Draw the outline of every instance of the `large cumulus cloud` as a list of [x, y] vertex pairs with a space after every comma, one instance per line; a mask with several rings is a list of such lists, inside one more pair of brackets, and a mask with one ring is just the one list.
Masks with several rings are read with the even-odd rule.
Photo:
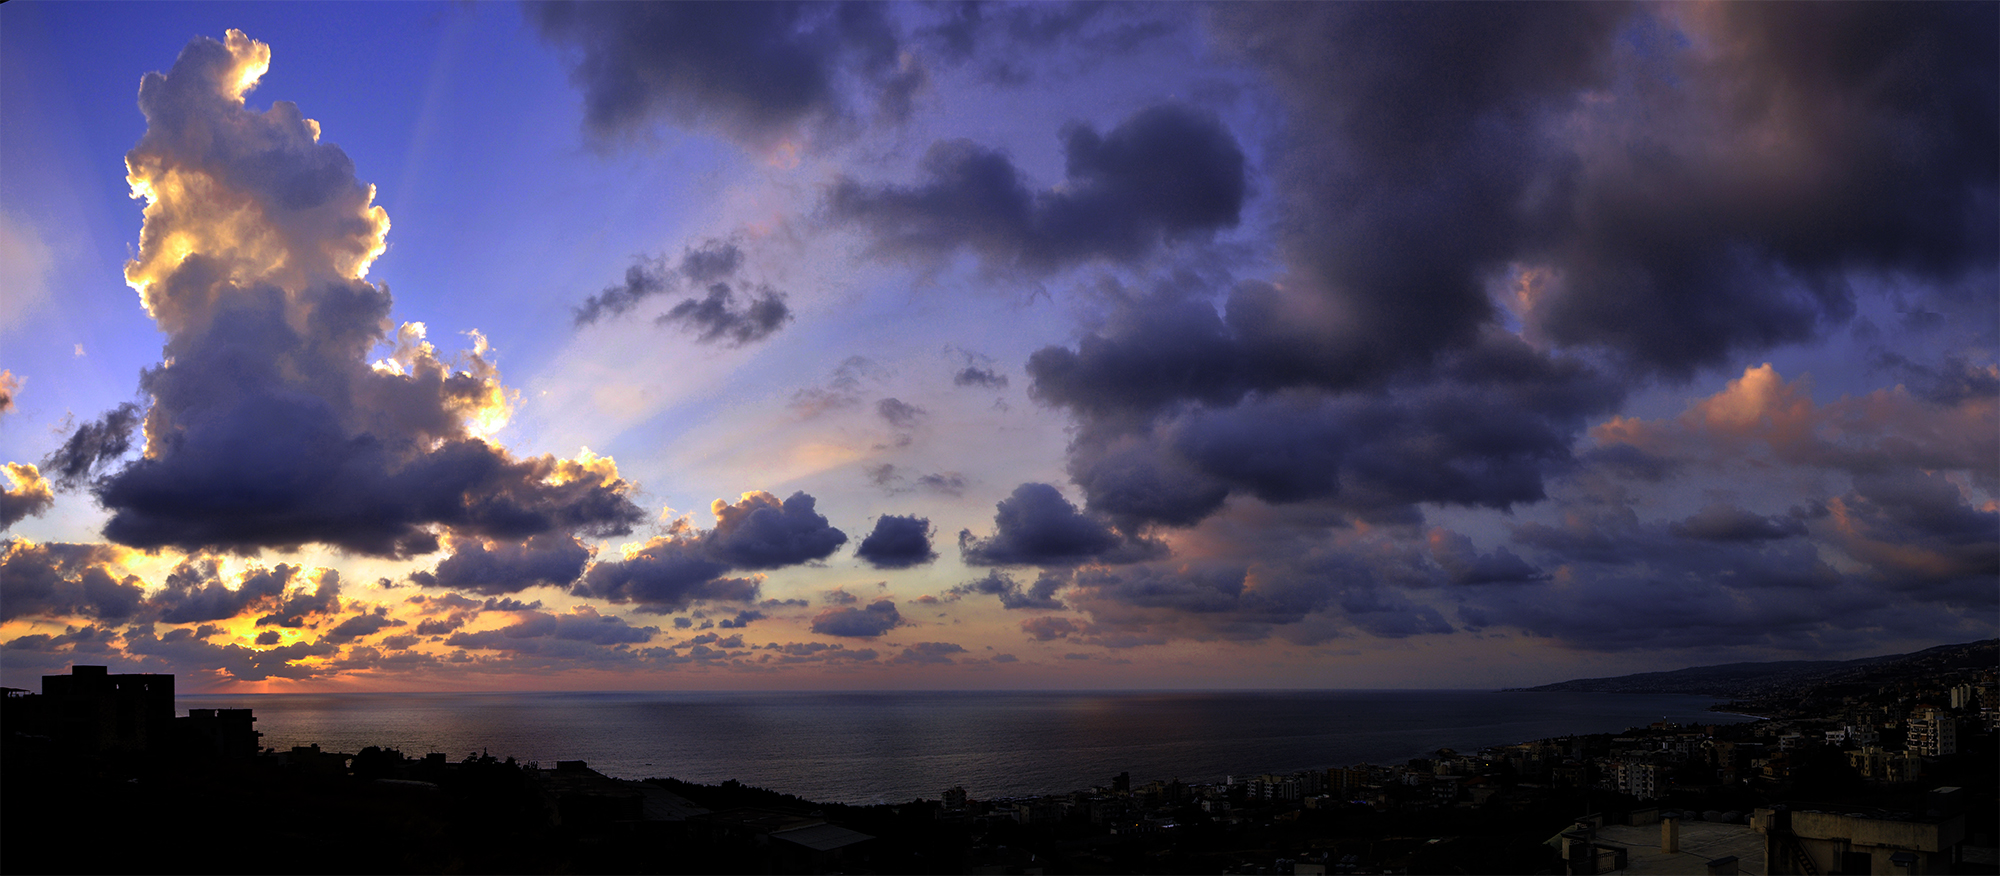
[[931, 544], [932, 526], [926, 517], [886, 515], [879, 517], [874, 528], [856, 549], [856, 556], [877, 568], [890, 569], [907, 568], [928, 563], [938, 557]]
[[996, 506], [994, 534], [983, 538], [963, 529], [958, 538], [962, 558], [968, 565], [1070, 565], [1087, 562], [1108, 563], [1132, 562], [1165, 554], [1164, 544], [1123, 534], [1104, 520], [1081, 511], [1050, 484], [1024, 483]]
[[661, 613], [683, 610], [695, 602], [751, 602], [757, 599], [761, 577], [725, 577], [729, 570], [766, 570], [823, 560], [847, 541], [846, 535], [815, 510], [816, 499], [801, 491], [782, 501], [766, 491], [745, 492], [735, 504], [718, 499], [710, 507], [717, 520], [714, 529], [699, 531], [684, 519], [677, 522], [670, 533], [629, 549], [622, 558], [593, 563], [572, 592], [619, 602], [636, 602], [642, 611]]
[[[481, 436], [504, 421], [511, 403], [482, 340], [454, 360], [440, 355], [416, 323], [388, 335], [391, 300], [387, 288], [364, 280], [369, 264], [383, 249], [389, 221], [343, 151], [320, 139], [320, 127], [283, 100], [258, 113], [243, 100], [270, 62], [269, 48], [231, 30], [226, 42], [191, 40], [169, 73], [147, 74], [139, 92], [148, 131], [126, 158], [132, 187], [147, 202], [140, 246], [125, 275], [167, 337], [163, 364], [145, 371], [140, 386], [153, 400], [144, 420], [147, 455], [97, 481], [94, 491], [111, 514], [104, 535], [133, 547], [242, 550], [320, 543], [363, 554], [404, 556], [436, 550], [439, 532], [521, 540], [549, 532], [621, 535], [642, 516], [608, 459], [515, 458]], [[70, 456], [79, 465], [106, 457], [108, 444]]]

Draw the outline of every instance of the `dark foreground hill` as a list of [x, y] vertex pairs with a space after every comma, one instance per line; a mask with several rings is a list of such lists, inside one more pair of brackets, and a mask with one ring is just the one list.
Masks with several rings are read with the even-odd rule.
[[1604, 678], [1576, 679], [1522, 690], [1633, 693], [1675, 693], [1738, 699], [1752, 699], [1829, 686], [1879, 686], [1932, 677], [1949, 670], [2000, 666], [2000, 638], [1931, 648], [1915, 653], [1881, 656], [1845, 661], [1789, 661], [1758, 663], [1734, 663]]

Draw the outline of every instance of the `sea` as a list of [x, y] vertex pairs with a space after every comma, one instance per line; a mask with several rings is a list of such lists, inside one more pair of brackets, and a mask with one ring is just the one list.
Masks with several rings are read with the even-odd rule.
[[264, 746], [281, 749], [312, 744], [350, 754], [372, 744], [414, 756], [440, 751], [453, 761], [481, 753], [552, 767], [559, 760], [580, 760], [608, 776], [632, 779], [667, 777], [712, 785], [729, 779], [821, 802], [872, 804], [937, 798], [956, 785], [976, 800], [1037, 795], [1108, 785], [1115, 774], [1129, 773], [1134, 783], [1176, 779], [1190, 783], [1220, 782], [1230, 775], [1291, 772], [1360, 763], [1393, 764], [1448, 748], [1463, 751], [1574, 734], [1617, 732], [1663, 720], [1685, 724], [1727, 724], [1755, 719], [1707, 710], [1715, 699], [1678, 695], [1463, 690], [1193, 692], [591, 692], [253, 694], [180, 696], [178, 708], [253, 708]]

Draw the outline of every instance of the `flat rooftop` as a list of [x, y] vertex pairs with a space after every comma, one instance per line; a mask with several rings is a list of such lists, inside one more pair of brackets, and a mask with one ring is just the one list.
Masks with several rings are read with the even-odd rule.
[[1767, 869], [1765, 857], [1765, 837], [1747, 825], [1682, 820], [1679, 830], [1679, 853], [1664, 853], [1660, 849], [1661, 824], [1605, 826], [1597, 830], [1595, 842], [1601, 845], [1617, 845], [1627, 848], [1627, 867], [1620, 873], [1635, 874], [1706, 874], [1709, 861], [1731, 856], [1738, 858], [1738, 873], [1742, 876], [1765, 876]]

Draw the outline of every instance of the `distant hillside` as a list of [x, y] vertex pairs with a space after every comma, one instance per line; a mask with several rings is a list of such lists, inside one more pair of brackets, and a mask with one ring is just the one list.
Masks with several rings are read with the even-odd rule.
[[1789, 661], [1758, 663], [1734, 663], [1606, 678], [1579, 679], [1519, 690], [1552, 691], [1692, 694], [1735, 699], [1755, 698], [1828, 685], [1860, 685], [1875, 686], [1933, 674], [1943, 670], [2000, 666], [2000, 639], [1942, 646], [1908, 654], [1881, 656], [1845, 661]]

